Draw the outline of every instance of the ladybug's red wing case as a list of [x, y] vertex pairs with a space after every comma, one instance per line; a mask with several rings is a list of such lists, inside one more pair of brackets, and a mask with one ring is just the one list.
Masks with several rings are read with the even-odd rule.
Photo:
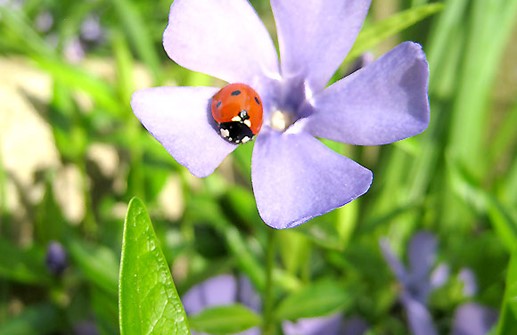
[[256, 91], [246, 84], [238, 83], [226, 85], [212, 97], [211, 108], [212, 115], [219, 128], [221, 136], [231, 142], [236, 144], [245, 143], [251, 140], [260, 130], [262, 125], [263, 113], [262, 101]]

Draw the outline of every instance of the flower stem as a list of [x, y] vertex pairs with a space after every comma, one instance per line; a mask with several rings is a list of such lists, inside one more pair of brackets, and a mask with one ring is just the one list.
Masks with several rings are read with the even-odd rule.
[[275, 230], [268, 227], [267, 235], [266, 258], [266, 276], [263, 302], [264, 300], [263, 315], [263, 324], [262, 335], [275, 335], [275, 324], [273, 318], [274, 297], [273, 276], [274, 265], [275, 255]]

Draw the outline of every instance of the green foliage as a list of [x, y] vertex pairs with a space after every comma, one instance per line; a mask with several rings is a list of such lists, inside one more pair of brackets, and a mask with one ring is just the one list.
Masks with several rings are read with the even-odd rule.
[[123, 238], [119, 286], [120, 326], [121, 334], [149, 334], [153, 333], [164, 334], [189, 334], [186, 315], [177, 292], [164, 256], [160, 248], [149, 217], [143, 203], [135, 197], [129, 204], [126, 218]]
[[[156, 333], [188, 333], [187, 320], [194, 330], [214, 334], [236, 333], [255, 326], [280, 333], [282, 321], [339, 314], [349, 317], [358, 316], [368, 322], [371, 334], [408, 334], [408, 326], [397, 301], [401, 288], [380, 254], [378, 240], [387, 237], [396, 254], [408, 259], [407, 241], [419, 230], [431, 231], [438, 239], [438, 264], [447, 265], [451, 275], [444, 286], [430, 294], [428, 307], [440, 334], [450, 334], [454, 311], [465, 302], [474, 302], [501, 312], [494, 334], [517, 334], [517, 258], [515, 248], [517, 237], [517, 111], [515, 65], [517, 0], [470, 1], [466, 0], [379, 0], [374, 2], [362, 32], [335, 79], [342, 75], [353, 60], [368, 50], [377, 55], [394, 41], [415, 40], [422, 44], [430, 65], [431, 125], [422, 135], [387, 146], [372, 148], [352, 148], [325, 141], [331, 149], [347, 155], [373, 171], [376, 178], [370, 191], [360, 199], [292, 230], [276, 232], [276, 249], [268, 250], [268, 233], [258, 214], [250, 181], [252, 144], [239, 147], [215, 174], [202, 180], [192, 178], [145, 130], [131, 112], [129, 101], [136, 88], [160, 85], [221, 85], [210, 77], [183, 69], [169, 60], [160, 43], [172, 0], [25, 1], [0, 4], [0, 118], [2, 125], [23, 114], [29, 114], [46, 126], [45, 137], [33, 132], [32, 121], [23, 120], [15, 131], [1, 129], [0, 151], [0, 334], [70, 334], [81, 324], [94, 325], [99, 334], [140, 334], [152, 329]], [[196, 315], [185, 316], [179, 297], [208, 278], [229, 273], [246, 276], [267, 311], [254, 312], [239, 300], [231, 305], [209, 307]], [[65, 249], [67, 266], [62, 274], [53, 275], [45, 263], [49, 242], [58, 240]], [[26, 166], [24, 149], [17, 144], [28, 138], [36, 149], [46, 139], [53, 149], [43, 154], [54, 161]], [[274, 25], [268, 0], [251, 1], [272, 32]], [[476, 293], [466, 294], [459, 273], [466, 268], [473, 272], [477, 283]], [[91, 19], [99, 23], [101, 38], [86, 41], [82, 24]], [[69, 57], [70, 46], [79, 40], [86, 57], [78, 60]], [[64, 170], [76, 171], [77, 181], [63, 178]], [[53, 20], [47, 28], [43, 23], [47, 13]], [[126, 204], [135, 196], [143, 200], [131, 200], [124, 223]], [[69, 214], [75, 205], [81, 209], [78, 215]], [[94, 155], [99, 146], [109, 151]], [[15, 142], [3, 134], [15, 134]]]
[[0, 277], [7, 278], [18, 282], [29, 283], [40, 285], [49, 284], [50, 280], [47, 270], [43, 267], [42, 260], [44, 256], [42, 251], [35, 248], [27, 250], [23, 250], [15, 247], [12, 243], [0, 237]]
[[351, 299], [350, 293], [344, 288], [337, 283], [332, 281], [322, 281], [306, 286], [297, 292], [293, 293], [287, 297], [280, 303], [275, 312], [275, 317], [279, 320], [296, 320], [302, 318], [308, 318], [328, 315], [344, 309], [350, 303]]
[[223, 306], [206, 309], [198, 314], [193, 316], [189, 319], [193, 330], [216, 335], [231, 334], [241, 332], [260, 325], [261, 319], [258, 315], [242, 305], [230, 305], [228, 306]]
[[4, 335], [34, 335], [50, 333], [58, 329], [58, 326], [61, 320], [59, 311], [53, 306], [48, 304], [43, 304], [39, 305], [35, 305], [28, 308], [21, 314], [5, 323], [0, 326], [0, 333]]
[[512, 334], [517, 331], [517, 248], [515, 248], [511, 258], [506, 279], [506, 288], [502, 305], [501, 312], [497, 330], [497, 334], [501, 335]]
[[443, 9], [443, 4], [439, 3], [434, 3], [411, 8], [405, 11], [399, 13], [388, 18], [365, 27], [360, 33], [352, 49], [347, 57], [347, 60], [352, 60], [369, 50], [379, 43], [426, 18], [427, 17], [436, 13]]

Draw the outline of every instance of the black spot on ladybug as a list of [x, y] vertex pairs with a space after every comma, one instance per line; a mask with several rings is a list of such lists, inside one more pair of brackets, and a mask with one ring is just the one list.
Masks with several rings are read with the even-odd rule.
[[241, 94], [241, 91], [240, 90], [236, 90], [232, 92], [231, 93], [232, 96], [237, 96]]
[[222, 102], [223, 101], [219, 101], [218, 103], [217, 101], [216, 108], [219, 108], [221, 106]]
[[255, 96], [254, 98], [257, 104], [260, 105], [260, 101], [259, 101], [258, 97]]

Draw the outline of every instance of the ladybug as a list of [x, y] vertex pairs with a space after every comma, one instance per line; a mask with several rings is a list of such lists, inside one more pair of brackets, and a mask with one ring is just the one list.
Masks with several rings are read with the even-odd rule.
[[260, 130], [262, 125], [263, 113], [262, 101], [256, 91], [248, 85], [240, 83], [234, 83], [226, 86], [213, 96], [211, 103], [211, 111], [213, 118], [218, 125], [221, 136], [230, 142], [237, 144], [249, 142]]

